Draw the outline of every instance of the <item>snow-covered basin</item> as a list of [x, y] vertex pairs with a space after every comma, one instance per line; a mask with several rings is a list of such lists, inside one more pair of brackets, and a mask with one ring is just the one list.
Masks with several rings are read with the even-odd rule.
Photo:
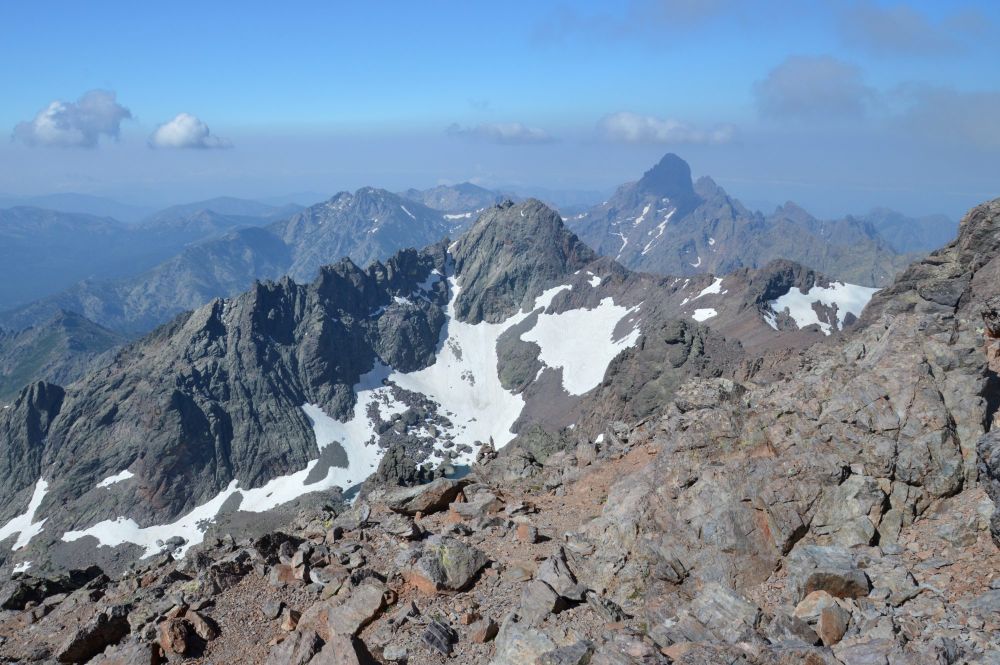
[[[439, 409], [453, 423], [450, 432], [455, 444], [467, 444], [473, 449], [454, 461], [459, 464], [472, 462], [476, 453], [475, 443], [491, 441], [500, 448], [515, 436], [511, 429], [524, 408], [524, 398], [503, 388], [498, 375], [497, 340], [505, 332], [537, 312], [537, 322], [520, 337], [539, 345], [541, 362], [547, 367], [562, 370], [563, 389], [576, 396], [598, 386], [610, 361], [622, 350], [634, 345], [641, 334], [634, 316], [632, 329], [617, 339], [614, 334], [621, 321], [638, 310], [615, 304], [611, 297], [603, 298], [597, 307], [550, 314], [544, 312], [560, 292], [572, 289], [570, 284], [550, 288], [537, 298], [531, 311], [516, 313], [503, 322], [470, 324], [457, 319], [454, 306], [461, 286], [450, 277], [452, 296], [447, 307], [446, 329], [435, 362], [425, 369], [403, 374], [379, 363], [354, 386], [358, 398], [351, 418], [345, 422], [329, 417], [318, 404], [304, 404], [301, 408], [311, 422], [321, 456], [296, 473], [274, 478], [260, 488], [244, 489], [235, 480], [213, 498], [169, 524], [140, 527], [133, 519], [123, 516], [64, 534], [63, 539], [70, 542], [92, 535], [105, 547], [131, 543], [145, 548], [144, 557], [158, 553], [166, 540], [180, 536], [186, 543], [175, 553], [182, 557], [190, 547], [201, 542], [206, 529], [227, 502], [246, 512], [265, 512], [307, 493], [339, 487], [346, 489], [361, 483], [377, 466], [383, 452], [375, 443], [375, 424], [368, 416], [368, 405], [375, 403], [383, 420], [407, 409], [393, 397], [391, 385], [423, 394], [440, 405]], [[320, 479], [314, 472], [328, 446], [335, 445], [346, 454], [347, 467], [329, 464]], [[106, 491], [114, 491], [118, 482], [108, 482]]]
[[[776, 314], [786, 310], [799, 328], [817, 324], [826, 335], [831, 334], [831, 325], [820, 320], [812, 304], [818, 302], [828, 307], [837, 306], [837, 328], [842, 329], [848, 312], [858, 318], [870, 299], [880, 289], [834, 281], [827, 287], [815, 285], [804, 293], [798, 288], [793, 287], [784, 295], [770, 302], [770, 307]], [[773, 327], [777, 327], [774, 319], [765, 317], [766, 321]]]

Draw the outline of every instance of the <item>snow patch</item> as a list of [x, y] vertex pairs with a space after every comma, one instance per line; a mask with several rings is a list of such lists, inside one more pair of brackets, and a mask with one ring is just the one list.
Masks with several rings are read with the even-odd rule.
[[713, 317], [717, 316], [717, 311], [713, 308], [699, 308], [692, 314], [692, 318], [698, 322], [702, 322]]
[[700, 256], [698, 256], [697, 259], [696, 263], [689, 264], [696, 268], [701, 266], [702, 260]]
[[416, 218], [405, 206], [401, 205], [400, 206], [404, 213], [405, 213], [412, 219], [416, 220]]
[[706, 287], [696, 295], [693, 299], [697, 299], [710, 294], [720, 294], [723, 278], [718, 277], [707, 287]]
[[708, 243], [710, 246], [714, 246], [716, 242], [716, 241], [713, 237], [709, 237], [708, 242]]
[[16, 574], [19, 573], [23, 573], [29, 570], [32, 564], [32, 561], [24, 561], [19, 563], [13, 568], [12, 572]]
[[48, 482], [40, 478], [36, 483], [28, 506], [25, 512], [12, 518], [0, 530], [0, 541], [1, 541], [16, 533], [18, 536], [11, 550], [17, 550], [26, 546], [32, 538], [40, 533], [47, 518], [34, 523], [35, 515], [48, 489]]
[[102, 488], [110, 487], [113, 484], [127, 480], [135, 476], [133, 473], [127, 469], [116, 474], [109, 476], [98, 483], [95, 487]]
[[602, 278], [589, 271], [586, 273], [591, 276], [588, 281], [591, 287], [595, 288], [599, 286], [603, 282]]
[[[624, 349], [635, 345], [640, 335], [638, 326], [620, 339], [614, 339], [614, 330], [623, 318], [637, 309], [615, 305], [612, 297], [606, 297], [593, 309], [576, 309], [557, 314], [540, 315], [535, 326], [521, 335], [520, 340], [537, 343], [541, 350], [538, 358], [548, 367], [563, 369], [563, 387], [570, 395], [581, 395], [596, 387], [601, 381], [610, 362]], [[575, 331], [586, 331], [585, 335]]]

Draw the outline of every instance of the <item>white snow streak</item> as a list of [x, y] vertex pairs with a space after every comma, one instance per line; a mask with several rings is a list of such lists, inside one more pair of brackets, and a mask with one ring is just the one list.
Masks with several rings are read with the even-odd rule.
[[401, 205], [400, 206], [404, 213], [406, 213], [410, 218], [415, 220], [416, 218], [405, 206]]
[[633, 226], [637, 227], [643, 222], [651, 207], [651, 204], [647, 204], [643, 209], [642, 213], [634, 220]]
[[98, 488], [106, 488], [116, 483], [130, 479], [135, 475], [127, 469], [113, 475], [109, 476], [101, 481], [97, 485]]
[[32, 538], [41, 532], [46, 519], [34, 522], [34, 517], [47, 491], [48, 482], [40, 478], [36, 483], [26, 511], [20, 515], [14, 517], [0, 528], [0, 541], [1, 541], [16, 533], [18, 536], [11, 550], [19, 550], [28, 544]]
[[618, 232], [613, 234], [618, 236], [622, 240], [622, 244], [620, 249], [616, 257], [619, 258], [623, 252], [628, 243], [628, 239], [623, 232]]

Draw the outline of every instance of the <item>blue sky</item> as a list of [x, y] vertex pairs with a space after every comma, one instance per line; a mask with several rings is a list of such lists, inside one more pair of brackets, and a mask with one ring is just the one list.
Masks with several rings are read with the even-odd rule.
[[887, 205], [912, 213], [943, 211], [957, 217], [966, 207], [1000, 192], [1000, 5], [992, 2], [761, 1], [739, 0], [623, 0], [615, 3], [479, 2], [278, 3], [5, 3], [0, 6], [0, 56], [8, 65], [0, 70], [0, 126], [11, 138], [0, 145], [0, 193], [14, 195], [76, 190], [154, 204], [217, 195], [268, 196], [303, 190], [327, 194], [368, 184], [398, 189], [467, 179], [493, 186], [605, 191], [638, 175], [670, 150], [754, 206], [792, 199], [825, 216]]

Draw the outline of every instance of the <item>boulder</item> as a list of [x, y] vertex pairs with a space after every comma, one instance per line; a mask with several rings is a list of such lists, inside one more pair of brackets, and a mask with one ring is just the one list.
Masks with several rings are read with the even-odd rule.
[[219, 636], [219, 630], [217, 624], [210, 618], [197, 611], [189, 610], [184, 614], [183, 618], [189, 622], [196, 635], [203, 640], [207, 642], [213, 640]]
[[839, 642], [843, 637], [847, 630], [851, 616], [849, 612], [836, 604], [822, 608], [816, 626], [816, 633], [820, 638], [824, 646], [831, 646]]
[[790, 586], [798, 601], [813, 591], [822, 590], [833, 596], [843, 598], [856, 598], [868, 596], [870, 584], [865, 572], [858, 568], [849, 551], [842, 547], [807, 545], [795, 548], [786, 561]]
[[87, 661], [103, 651], [109, 646], [119, 642], [129, 633], [128, 612], [130, 607], [123, 605], [118, 605], [98, 614], [84, 625], [71, 633], [63, 642], [56, 655], [59, 662], [75, 663]]
[[351, 635], [331, 635], [323, 646], [321, 650], [313, 659], [309, 661], [309, 665], [366, 665], [372, 662], [368, 655], [367, 651], [361, 641]]
[[525, 624], [531, 626], [537, 626], [544, 622], [550, 615], [559, 611], [564, 608], [564, 601], [548, 584], [541, 580], [536, 579], [527, 583], [522, 590], [519, 607], [517, 611]]
[[168, 618], [160, 624], [158, 632], [160, 646], [168, 656], [173, 655], [183, 656], [187, 654], [192, 644], [193, 631], [189, 623], [180, 618]]
[[458, 635], [451, 627], [444, 623], [433, 618], [428, 624], [421, 636], [422, 642], [434, 650], [446, 656], [450, 655], [454, 646], [458, 641]]
[[425, 593], [435, 593], [439, 591], [461, 591], [469, 586], [488, 561], [486, 554], [480, 550], [450, 536], [433, 536], [424, 544], [419, 557], [407, 573], [408, 581]]
[[539, 630], [532, 628], [515, 616], [510, 616], [501, 626], [495, 641], [495, 650], [491, 665], [524, 665], [528, 663], [538, 663], [544, 655], [557, 649], [559, 645], [547, 634]]
[[540, 566], [535, 576], [539, 580], [544, 581], [561, 597], [578, 602], [583, 600], [586, 591], [586, 587], [578, 583], [576, 578], [570, 569], [567, 561], [565, 551], [560, 547], [558, 551], [543, 562]]
[[341, 603], [331, 607], [328, 614], [327, 624], [330, 635], [347, 635], [354, 636], [380, 613], [385, 606], [385, 593], [381, 588], [373, 584], [365, 583], [354, 589], [348, 598]]
[[324, 642], [314, 630], [295, 631], [289, 635], [281, 642], [273, 647], [270, 651], [264, 665], [305, 665], [311, 662], [314, 656], [322, 649]]
[[387, 492], [384, 498], [386, 504], [392, 511], [412, 516], [418, 513], [428, 514], [444, 510], [456, 499], [462, 490], [468, 483], [466, 479], [455, 480], [444, 478], [438, 478], [430, 483], [409, 488], [401, 488]]

